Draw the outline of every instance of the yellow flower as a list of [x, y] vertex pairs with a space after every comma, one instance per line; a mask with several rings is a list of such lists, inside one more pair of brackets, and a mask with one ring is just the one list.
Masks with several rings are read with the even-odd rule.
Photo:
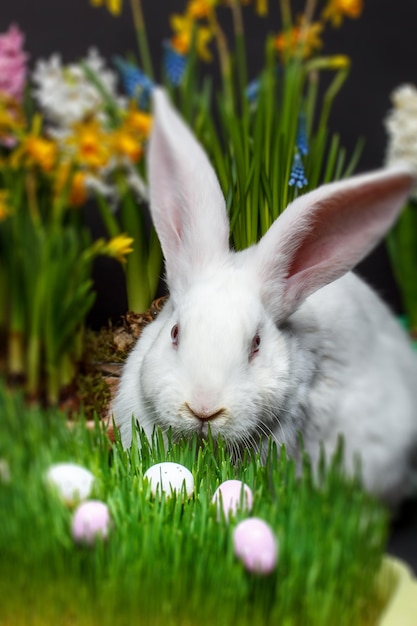
[[148, 114], [138, 110], [133, 106], [129, 110], [124, 121], [124, 126], [128, 129], [133, 133], [136, 133], [140, 136], [144, 138], [148, 137], [150, 133], [152, 125], [152, 117]]
[[280, 54], [284, 56], [300, 56], [305, 59], [309, 57], [315, 52], [322, 47], [323, 44], [320, 36], [324, 25], [320, 22], [316, 22], [306, 25], [302, 16], [298, 18], [297, 25], [290, 30], [279, 33], [274, 42], [275, 47]]
[[50, 172], [56, 164], [58, 153], [58, 147], [55, 141], [47, 139], [41, 136], [42, 124], [42, 119], [40, 115], [36, 114], [33, 116], [31, 129], [27, 134], [23, 134], [20, 138], [20, 142], [10, 155], [10, 165], [15, 168], [22, 167], [37, 167], [46, 172]]
[[197, 25], [195, 21], [189, 16], [173, 15], [171, 18], [171, 26], [175, 34], [171, 41], [172, 46], [179, 54], [184, 55], [188, 54], [191, 46], [193, 36], [194, 28], [196, 28], [196, 39], [197, 53], [203, 60], [208, 61], [212, 58], [208, 45], [212, 38], [212, 32], [210, 28]]
[[212, 12], [218, 3], [218, 0], [189, 0], [186, 11], [186, 14], [191, 18], [195, 20], [205, 19], [209, 18]]
[[25, 124], [25, 120], [22, 108], [18, 103], [0, 92], [0, 139], [8, 145], [13, 145], [16, 140], [16, 135], [18, 135], [24, 131]]
[[329, 0], [327, 5], [322, 13], [323, 19], [331, 21], [333, 27], [340, 27], [344, 17], [354, 18], [359, 18], [363, 10], [363, 0]]
[[268, 13], [268, 0], [256, 0], [256, 12], [261, 16], [266, 16]]
[[4, 220], [10, 215], [11, 211], [10, 205], [8, 203], [8, 194], [7, 190], [0, 190], [0, 222]]
[[55, 183], [54, 190], [56, 197], [65, 194], [65, 198], [68, 202], [70, 206], [79, 207], [83, 205], [87, 199], [87, 195], [86, 179], [88, 175], [88, 172], [81, 170], [74, 170], [74, 165], [68, 161], [62, 161], [58, 167], [55, 176]]
[[105, 247], [105, 253], [109, 256], [113, 258], [122, 263], [126, 263], [126, 256], [134, 250], [132, 246], [134, 239], [130, 237], [125, 234], [121, 234], [108, 241]]
[[56, 162], [57, 158], [58, 150], [56, 145], [53, 141], [43, 138], [31, 133], [24, 138], [18, 148], [11, 154], [11, 163], [13, 167], [18, 167], [22, 165], [30, 167], [38, 167], [45, 172], [51, 172]]
[[35, 165], [39, 165], [41, 169], [48, 172], [52, 170], [56, 161], [57, 153], [57, 147], [55, 143], [46, 139], [38, 137], [28, 137], [26, 140], [26, 149], [29, 159], [32, 160]]
[[334, 55], [330, 56], [322, 57], [317, 57], [307, 63], [308, 70], [316, 69], [320, 70], [324, 69], [335, 70], [349, 69], [351, 63], [350, 58], [346, 55]]
[[71, 181], [70, 193], [69, 197], [69, 201], [72, 206], [79, 207], [84, 205], [87, 199], [87, 188], [86, 186], [87, 172], [81, 170], [77, 170], [74, 174]]
[[[254, 0], [256, 13], [261, 16], [265, 16], [268, 15], [268, 0]], [[252, 1], [250, 0], [241, 0], [242, 4], [247, 5]]]
[[137, 110], [135, 104], [133, 104], [126, 114], [122, 125], [112, 133], [110, 137], [111, 141], [111, 148], [113, 153], [117, 156], [122, 157], [126, 157], [133, 162], [137, 162], [143, 154], [143, 142], [149, 135], [153, 118], [148, 114]]
[[0, 135], [7, 133], [14, 129], [13, 128], [15, 124], [15, 121], [8, 111], [6, 109], [0, 108]]
[[114, 132], [112, 136], [112, 145], [114, 153], [119, 156], [126, 157], [133, 162], [137, 162], [143, 154], [143, 149], [139, 139], [132, 134], [127, 128], [122, 127]]
[[73, 128], [73, 134], [66, 139], [67, 146], [74, 151], [73, 158], [80, 166], [96, 170], [102, 168], [108, 164], [111, 154], [108, 135], [104, 132], [97, 121], [93, 119], [75, 124]]
[[112, 14], [116, 16], [120, 15], [122, 8], [123, 0], [90, 0], [91, 4], [96, 7], [99, 7], [105, 5]]

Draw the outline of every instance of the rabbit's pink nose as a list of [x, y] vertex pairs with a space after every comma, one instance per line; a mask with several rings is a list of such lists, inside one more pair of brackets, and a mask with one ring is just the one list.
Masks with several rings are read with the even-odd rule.
[[224, 409], [217, 409], [213, 410], [213, 409], [202, 406], [201, 405], [198, 409], [189, 405], [190, 404], [186, 403], [187, 408], [192, 415], [196, 417], [200, 420], [205, 422], [214, 420], [219, 417], [224, 413]]

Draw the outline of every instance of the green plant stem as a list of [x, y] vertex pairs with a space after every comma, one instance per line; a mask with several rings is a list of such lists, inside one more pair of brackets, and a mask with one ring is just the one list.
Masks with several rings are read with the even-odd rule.
[[388, 235], [387, 240], [388, 250], [394, 275], [400, 291], [403, 304], [408, 319], [409, 331], [413, 337], [417, 337], [417, 247], [416, 243], [417, 223], [417, 205], [414, 201], [410, 201], [403, 209], [397, 222]]
[[231, 61], [227, 43], [227, 39], [217, 19], [217, 16], [214, 10], [210, 13], [210, 17], [209, 19], [211, 27], [215, 35], [218, 53], [221, 74], [226, 106], [231, 110], [233, 110], [234, 102], [232, 85], [231, 66]]
[[[11, 323], [7, 333], [8, 345], [7, 370], [9, 375], [13, 377], [23, 375], [25, 370], [24, 351], [24, 333], [20, 328], [12, 327], [15, 326]], [[16, 325], [20, 327], [20, 324]]]
[[7, 275], [6, 270], [2, 263], [0, 263], [0, 332], [6, 328], [8, 317], [8, 310], [9, 306], [8, 299], [8, 286]]
[[327, 128], [330, 112], [337, 94], [339, 92], [347, 78], [349, 73], [349, 68], [344, 68], [337, 71], [333, 79], [324, 96], [323, 101], [322, 109], [319, 123], [318, 128]]
[[148, 247], [144, 216], [141, 210], [132, 197], [128, 190], [123, 195], [121, 210], [121, 215], [122, 225], [125, 231], [134, 236], [133, 250], [127, 257], [125, 268], [126, 285], [129, 310], [139, 313], [146, 311], [150, 304], [152, 298], [148, 278]]
[[55, 366], [49, 369], [46, 380], [46, 391], [48, 406], [57, 406], [59, 403], [61, 392], [64, 388], [72, 382], [75, 374], [75, 369], [73, 361], [70, 354], [68, 352], [64, 352], [56, 361]]
[[[284, 38], [289, 39], [291, 38], [291, 31], [293, 23], [291, 9], [290, 4], [290, 0], [279, 0], [282, 24], [282, 31]], [[284, 66], [291, 58], [290, 46], [285, 44], [283, 54], [283, 62]]]
[[40, 372], [40, 341], [39, 336], [34, 329], [28, 339], [27, 356], [27, 367], [26, 365], [27, 375], [26, 390], [29, 396], [32, 400], [39, 397], [40, 389], [40, 378], [41, 380]]
[[284, 32], [289, 31], [292, 26], [292, 14], [290, 4], [290, 0], [279, 0], [279, 3], [283, 28]]
[[239, 90], [240, 96], [240, 105], [242, 110], [247, 112], [248, 106], [248, 100], [246, 96], [246, 89], [248, 85], [247, 62], [246, 56], [244, 24], [241, 5], [238, 0], [232, 0], [232, 13], [236, 47], [236, 58]]
[[[185, 73], [180, 85], [180, 91], [181, 97], [179, 106], [182, 114], [192, 127], [194, 123], [195, 94], [199, 91], [198, 79], [198, 64], [197, 41], [197, 28], [195, 24], [192, 31], [191, 44], [187, 59]], [[170, 89], [172, 97], [175, 97], [175, 90]]]
[[101, 194], [97, 193], [95, 197], [96, 199], [101, 218], [104, 224], [108, 234], [111, 238], [115, 237], [120, 234], [121, 231], [118, 223], [108, 203]]
[[37, 190], [36, 175], [34, 171], [29, 171], [26, 176], [25, 183], [26, 187], [27, 201], [27, 205], [30, 215], [35, 227], [39, 227], [41, 222], [41, 217], [39, 209], [37, 194]]
[[8, 268], [11, 278], [14, 277], [9, 283], [9, 325], [7, 329], [8, 354], [7, 359], [7, 371], [12, 376], [20, 376], [24, 374], [25, 370], [25, 313], [21, 285], [18, 279], [16, 281], [16, 274], [20, 279], [20, 269], [16, 264], [17, 259], [13, 259]]
[[61, 383], [60, 368], [57, 366], [48, 372], [46, 380], [46, 394], [47, 398], [48, 406], [57, 406], [59, 401], [60, 391], [62, 387]]
[[305, 26], [307, 27], [312, 23], [317, 3], [317, 0], [306, 0], [305, 8], [304, 9], [303, 14], [305, 22]]
[[42, 347], [41, 336], [42, 332], [41, 327], [45, 303], [45, 297], [47, 297], [46, 272], [46, 266], [42, 262], [33, 293], [34, 296], [31, 305], [28, 333], [27, 360], [27, 381], [26, 388], [28, 393], [31, 398], [36, 398], [40, 392], [41, 370], [41, 351]]
[[300, 31], [300, 35], [298, 47], [298, 53], [300, 58], [304, 58], [304, 54], [308, 41], [307, 34], [308, 36], [308, 30], [311, 24], [313, 18], [317, 0], [306, 0], [306, 2], [303, 14], [303, 20], [301, 24]]
[[148, 43], [146, 30], [142, 7], [141, 0], [130, 0], [130, 4], [136, 33], [141, 60], [144, 72], [152, 79], [154, 75], [151, 56]]
[[153, 225], [149, 234], [148, 251], [147, 274], [149, 288], [149, 305], [156, 294], [159, 284], [161, 278], [163, 257], [160, 242]]

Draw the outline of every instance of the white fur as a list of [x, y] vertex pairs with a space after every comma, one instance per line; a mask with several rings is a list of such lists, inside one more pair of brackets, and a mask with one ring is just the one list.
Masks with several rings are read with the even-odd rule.
[[[299, 459], [299, 432], [314, 463], [319, 458], [321, 445], [329, 456], [334, 451], [340, 434], [344, 434], [347, 471], [354, 471], [356, 455], [360, 455], [364, 485], [393, 505], [409, 494], [414, 478], [417, 447], [417, 357], [395, 319], [375, 293], [349, 270], [372, 249], [393, 222], [413, 183], [406, 169], [381, 171], [330, 184], [303, 196], [289, 206], [257, 245], [237, 254], [228, 249], [228, 222], [220, 187], [204, 152], [169, 103], [164, 93], [156, 89], [154, 126], [148, 155], [152, 214], [164, 252], [171, 297], [157, 319], [146, 328], [127, 360], [112, 410], [125, 447], [132, 444], [132, 416], [150, 438], [156, 425], [177, 438], [197, 432], [206, 436], [209, 423], [213, 435], [222, 434], [233, 457], [240, 457], [245, 447], [258, 447], [261, 436], [272, 435], [278, 444], [285, 443], [289, 453]], [[179, 325], [178, 346], [170, 339], [172, 326]], [[253, 353], [253, 339], [260, 336], [259, 352]]]

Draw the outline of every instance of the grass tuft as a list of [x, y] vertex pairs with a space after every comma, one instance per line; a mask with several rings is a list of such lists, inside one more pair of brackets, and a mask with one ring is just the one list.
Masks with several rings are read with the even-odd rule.
[[[279, 454], [272, 444], [265, 464], [256, 454], [247, 453], [245, 463], [232, 465], [222, 441], [191, 441], [171, 444], [166, 451], [158, 433], [151, 446], [144, 440], [126, 453], [117, 440], [112, 449], [98, 420], [94, 431], [88, 430], [82, 420], [69, 430], [63, 413], [26, 408], [20, 397], [12, 396], [0, 386], [0, 459], [9, 466], [10, 477], [0, 478], [0, 625], [91, 625], [202, 626], [212, 624], [245, 626], [284, 624], [288, 626], [374, 624], [380, 607], [375, 581], [381, 562], [387, 531], [386, 511], [359, 488], [358, 481], [341, 477], [342, 448], [327, 468], [322, 464], [319, 481], [314, 480], [307, 458], [300, 476], [283, 448]], [[239, 478], [250, 486], [255, 496], [252, 514], [269, 522], [279, 541], [279, 562], [276, 571], [267, 577], [248, 574], [234, 555], [232, 541], [233, 528], [244, 515], [239, 513], [230, 523], [216, 521], [216, 506], [210, 503], [215, 490], [224, 479]], [[44, 475], [50, 464], [61, 461], [78, 462], [92, 471], [97, 479], [93, 496], [109, 504], [114, 527], [107, 542], [98, 542], [93, 549], [74, 545], [70, 532], [71, 512], [45, 484]], [[194, 497], [184, 501], [180, 496], [152, 498], [144, 473], [149, 466], [162, 460], [180, 462], [192, 471], [196, 485]]]

